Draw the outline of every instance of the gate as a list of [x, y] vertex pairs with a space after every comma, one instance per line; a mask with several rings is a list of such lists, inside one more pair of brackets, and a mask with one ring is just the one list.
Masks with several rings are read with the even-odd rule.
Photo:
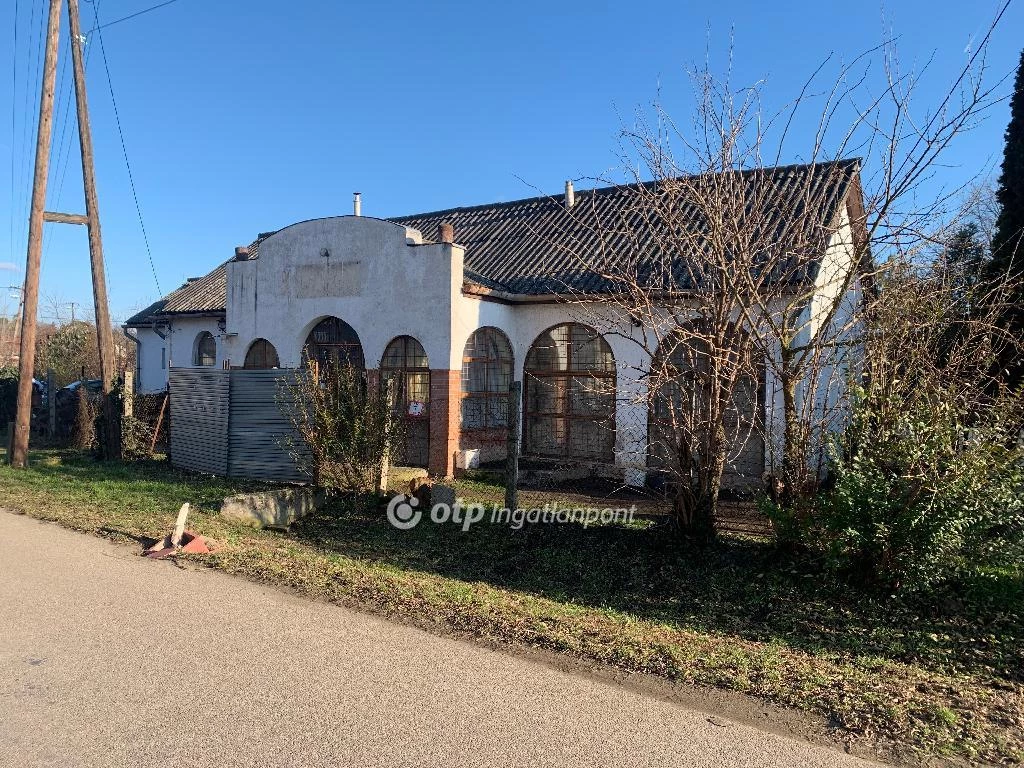
[[261, 370], [216, 370], [189, 368], [171, 368], [169, 377], [171, 422], [170, 439], [171, 462], [175, 466], [213, 474], [286, 482], [303, 482], [309, 479], [298, 466], [292, 454], [296, 449], [301, 450], [301, 443], [290, 422], [277, 405], [285, 381], [295, 376], [295, 371], [287, 369]]

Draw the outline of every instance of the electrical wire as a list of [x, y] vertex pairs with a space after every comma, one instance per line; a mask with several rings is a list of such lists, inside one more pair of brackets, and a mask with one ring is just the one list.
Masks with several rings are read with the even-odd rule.
[[14, 252], [15, 188], [16, 173], [15, 168], [16, 107], [18, 60], [18, 29], [19, 1], [15, 0], [14, 5], [13, 39], [12, 52], [12, 81], [11, 104], [11, 132], [10, 155], [10, 180], [11, 178], [9, 207], [10, 243], [10, 254], [13, 259]]
[[[95, 29], [98, 35], [103, 62], [114, 112], [115, 120], [119, 135], [130, 184], [151, 270], [159, 296], [162, 294], [142, 213], [127, 149], [110, 71], [109, 64], [105, 49], [102, 30], [104, 25], [99, 24], [99, 20], [97, 15]], [[98, 8], [94, 6], [94, 13], [98, 13]]]
[[[166, 0], [166, 2], [144, 9], [129, 15], [101, 25], [97, 21], [95, 26], [83, 34], [90, 34], [95, 31], [109, 27], [114, 25], [137, 17], [166, 6], [178, 1], [179, 0]], [[93, 0], [84, 0], [90, 4]]]
[[[35, 36], [37, 10], [39, 6], [39, 0], [34, 0], [30, 17], [27, 44], [27, 55], [25, 66], [26, 82], [23, 90], [24, 98], [21, 151], [20, 156], [19, 175], [28, 182], [22, 186], [18, 198], [17, 211], [22, 214], [23, 227], [19, 227], [19, 235], [23, 233], [27, 241], [28, 216], [31, 199], [32, 178], [28, 175], [30, 146], [29, 140], [30, 128], [37, 126], [38, 109], [32, 109], [36, 102], [31, 97], [31, 84], [38, 81], [38, 55], [36, 62], [35, 74], [32, 74], [32, 58]], [[42, 45], [42, 31], [37, 38]], [[39, 21], [42, 25], [44, 16], [40, 14]]]

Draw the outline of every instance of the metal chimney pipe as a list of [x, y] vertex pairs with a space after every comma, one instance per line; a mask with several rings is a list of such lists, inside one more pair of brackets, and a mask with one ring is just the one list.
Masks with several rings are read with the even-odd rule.
[[353, 197], [353, 212], [354, 216], [361, 216], [361, 196], [360, 192], [354, 192]]
[[565, 204], [566, 208], [572, 208], [575, 203], [575, 197], [573, 183], [571, 180], [566, 180], [565, 185]]

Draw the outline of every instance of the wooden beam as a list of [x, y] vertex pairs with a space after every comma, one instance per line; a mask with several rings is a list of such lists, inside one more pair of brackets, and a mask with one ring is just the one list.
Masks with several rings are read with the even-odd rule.
[[43, 216], [43, 220], [47, 222], [69, 224], [86, 225], [90, 222], [86, 215], [44, 211]]
[[40, 266], [42, 251], [43, 219], [51, 147], [60, 19], [62, 0], [50, 0], [40, 101], [31, 210], [30, 215], [25, 279], [23, 295], [19, 358], [19, 380], [15, 428], [8, 460], [13, 467], [23, 468], [27, 467], [35, 354]]
[[116, 375], [116, 357], [110, 320], [102, 246], [100, 219], [95, 179], [95, 172], [82, 49], [84, 37], [81, 33], [78, 0], [68, 0], [68, 14], [81, 158], [84, 187], [95, 316], [106, 421], [104, 458], [118, 460], [122, 459], [120, 427], [120, 413], [116, 412], [111, 394]]

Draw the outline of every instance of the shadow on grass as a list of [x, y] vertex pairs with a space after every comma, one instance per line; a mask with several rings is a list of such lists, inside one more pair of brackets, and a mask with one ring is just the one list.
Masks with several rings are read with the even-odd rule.
[[225, 496], [233, 494], [279, 486], [254, 480], [214, 477], [172, 467], [167, 461], [156, 459], [126, 463], [99, 461], [87, 452], [72, 450], [31, 451], [29, 459], [31, 476], [35, 476], [39, 485], [59, 489], [70, 497], [86, 496], [92, 500], [116, 499], [122, 507], [129, 498], [134, 504], [165, 503], [170, 506], [188, 501], [194, 505], [211, 509], [218, 509]]
[[[541, 596], [561, 602], [616, 612], [672, 626], [766, 642], [777, 642], [816, 654], [842, 654], [871, 669], [893, 659], [944, 672], [971, 672], [1019, 682], [1024, 680], [1018, 653], [1024, 639], [1024, 588], [1020, 571], [984, 573], [928, 599], [895, 597], [859, 591], [828, 580], [809, 563], [784, 557], [763, 540], [726, 536], [704, 549], [672, 540], [662, 528], [583, 527], [571, 524], [532, 525], [518, 531], [481, 522], [464, 533], [454, 524], [436, 525], [426, 521], [406, 532], [390, 527], [381, 509], [355, 511], [339, 500], [330, 508], [293, 526], [290, 536], [325, 552]], [[214, 515], [225, 495], [273, 487], [257, 481], [217, 478], [173, 469], [163, 460], [125, 464], [98, 462], [79, 452], [33, 452], [30, 472], [20, 473], [4, 492], [11, 499], [21, 493], [25, 503], [55, 503], [72, 509], [87, 507], [103, 510], [87, 519], [130, 537], [152, 531], [154, 514], [166, 518], [185, 500]]]
[[388, 525], [382, 510], [354, 510], [338, 500], [331, 509], [294, 525], [290, 535], [317, 548], [342, 555], [543, 596], [553, 600], [618, 612], [660, 623], [765, 642], [777, 642], [816, 654], [840, 654], [858, 659], [868, 669], [892, 659], [947, 672], [972, 672], [1015, 681], [1024, 680], [1018, 653], [1024, 634], [1021, 611], [1024, 588], [1019, 574], [994, 574], [927, 600], [860, 592], [827, 580], [811, 564], [783, 556], [767, 541], [725, 536], [703, 549], [672, 539], [664, 528], [589, 527], [571, 524], [532, 525], [519, 530], [483, 522], [464, 532], [453, 523], [438, 525], [425, 520], [412, 530], [400, 531]]

